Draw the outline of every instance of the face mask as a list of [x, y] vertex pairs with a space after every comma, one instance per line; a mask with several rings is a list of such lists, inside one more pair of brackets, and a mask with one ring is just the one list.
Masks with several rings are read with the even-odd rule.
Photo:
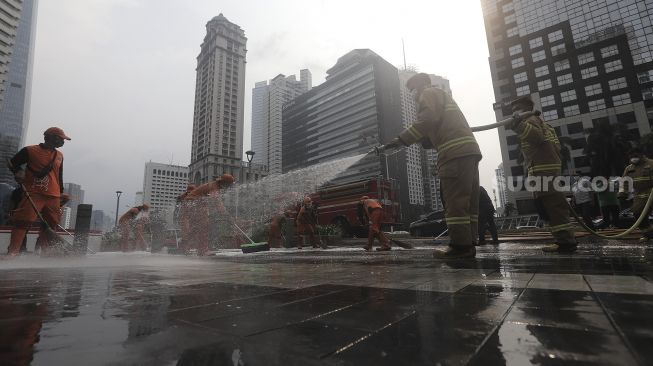
[[638, 164], [640, 162], [640, 158], [631, 158], [630, 161], [633, 164]]

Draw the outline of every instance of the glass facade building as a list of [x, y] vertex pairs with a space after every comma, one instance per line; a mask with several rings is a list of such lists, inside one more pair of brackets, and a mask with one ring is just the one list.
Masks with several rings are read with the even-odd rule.
[[[589, 162], [583, 151], [586, 145], [587, 131], [602, 121], [607, 121], [627, 132], [627, 138], [633, 142], [650, 132], [653, 113], [653, 3], [644, 0], [482, 0], [486, 31], [490, 56], [489, 60], [496, 102], [494, 106], [498, 120], [510, 115], [508, 103], [520, 95], [530, 95], [546, 121], [554, 127], [559, 136], [564, 137], [571, 154], [564, 175], [579, 170], [584, 173], [590, 173]], [[520, 154], [517, 138], [512, 131], [500, 127], [499, 132], [504, 171], [507, 179], [515, 181], [524, 174], [524, 169], [517, 161]], [[530, 192], [508, 192], [507, 200], [515, 204], [520, 213], [529, 213], [535, 210]]]
[[[3, 84], [0, 101], [0, 183], [15, 184], [12, 174], [7, 168], [5, 163], [7, 159], [12, 157], [25, 143], [25, 137], [29, 120], [31, 85], [35, 28], [36, 24], [37, 0], [25, 0], [21, 2], [19, 17], [15, 31], [14, 44], [9, 46], [3, 45], [11, 48], [11, 53], [5, 57], [8, 61], [5, 68], [7, 73], [3, 75]], [[2, 29], [9, 25], [2, 23]], [[1, 31], [4, 37], [6, 32]]]

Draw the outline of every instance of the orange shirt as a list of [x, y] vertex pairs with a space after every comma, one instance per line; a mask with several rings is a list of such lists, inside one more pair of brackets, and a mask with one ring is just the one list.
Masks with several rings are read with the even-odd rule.
[[[61, 175], [63, 163], [63, 154], [56, 150], [52, 150], [44, 148], [39, 145], [32, 145], [26, 147], [28, 158], [24, 184], [28, 192], [53, 197], [60, 197], [62, 192], [61, 179]], [[52, 169], [43, 178], [39, 178], [35, 175], [51, 163], [52, 161]]]
[[133, 207], [124, 214], [119, 218], [119, 224], [123, 224], [128, 222], [134, 219], [138, 214], [140, 212], [138, 208], [134, 207]]

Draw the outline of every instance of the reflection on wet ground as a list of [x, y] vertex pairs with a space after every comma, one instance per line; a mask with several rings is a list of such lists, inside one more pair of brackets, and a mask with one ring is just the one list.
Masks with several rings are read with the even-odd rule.
[[479, 248], [477, 260], [445, 263], [429, 259], [431, 247], [370, 254], [356, 248], [338, 248], [325, 251], [277, 251], [244, 256], [228, 250], [211, 259], [204, 259], [137, 254], [105, 254], [79, 259], [22, 259], [12, 262], [0, 262], [0, 364], [89, 365], [103, 364], [132, 365], [428, 365], [438, 364], [511, 365], [538, 364], [648, 364], [653, 356], [653, 270], [651, 246], [606, 243], [583, 245], [575, 255], [543, 255], [535, 245], [506, 244]]

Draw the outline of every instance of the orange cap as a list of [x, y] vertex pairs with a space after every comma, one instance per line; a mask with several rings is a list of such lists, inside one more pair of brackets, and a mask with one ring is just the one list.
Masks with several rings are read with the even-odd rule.
[[67, 140], [71, 140], [72, 139], [68, 137], [61, 128], [55, 127], [49, 127], [44, 133], [44, 135], [50, 135], [57, 136], [63, 139]]

